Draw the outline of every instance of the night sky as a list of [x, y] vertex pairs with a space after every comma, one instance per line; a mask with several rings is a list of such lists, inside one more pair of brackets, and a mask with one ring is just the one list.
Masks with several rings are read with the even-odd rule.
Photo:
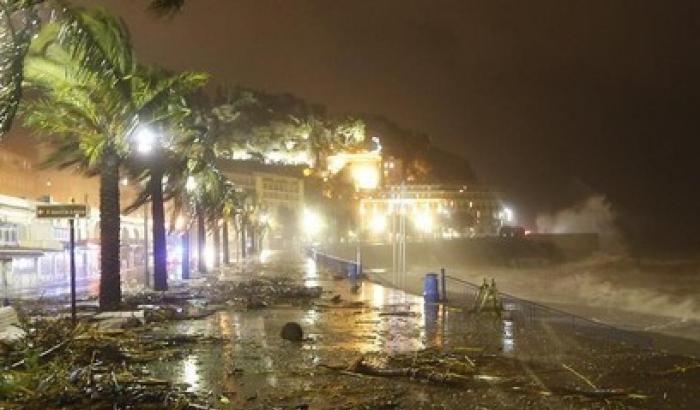
[[198, 69], [212, 73], [216, 84], [238, 84], [274, 92], [290, 92], [339, 112], [367, 112], [385, 115], [404, 127], [428, 134], [436, 145], [460, 154], [469, 160], [482, 180], [501, 189], [528, 223], [540, 212], [549, 212], [569, 206], [591, 194], [605, 194], [620, 217], [620, 222], [636, 243], [668, 248], [677, 245], [700, 249], [698, 149], [690, 149], [700, 134], [700, 1], [590, 1], [466, 1], [419, 1], [399, 0], [343, 1], [189, 0], [184, 10], [172, 19], [160, 20], [144, 11], [144, 1], [78, 1], [82, 4], [103, 4], [124, 17], [132, 31], [140, 58], [173, 69]]

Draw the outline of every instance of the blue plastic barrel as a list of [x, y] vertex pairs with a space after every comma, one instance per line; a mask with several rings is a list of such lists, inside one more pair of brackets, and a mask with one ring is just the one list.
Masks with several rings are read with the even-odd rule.
[[430, 272], [426, 274], [424, 281], [424, 291], [423, 293], [425, 303], [436, 303], [439, 301], [438, 278], [438, 274]]
[[438, 319], [438, 313], [440, 305], [433, 303], [424, 303], [424, 319], [425, 327], [426, 331], [430, 332], [435, 330]]
[[346, 265], [346, 270], [348, 278], [353, 279], [357, 279], [359, 276], [359, 271], [358, 266], [356, 263], [348, 262]]

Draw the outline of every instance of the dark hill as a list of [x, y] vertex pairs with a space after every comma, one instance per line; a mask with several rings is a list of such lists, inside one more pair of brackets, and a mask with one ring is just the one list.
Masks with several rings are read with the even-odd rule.
[[432, 144], [427, 135], [404, 129], [392, 121], [382, 116], [367, 114], [357, 115], [366, 122], [367, 135], [371, 137], [375, 136], [380, 137], [384, 153], [402, 159], [406, 168], [406, 177], [413, 178], [415, 182], [451, 182], [470, 183], [479, 182], [469, 162], [460, 156], [442, 149]]

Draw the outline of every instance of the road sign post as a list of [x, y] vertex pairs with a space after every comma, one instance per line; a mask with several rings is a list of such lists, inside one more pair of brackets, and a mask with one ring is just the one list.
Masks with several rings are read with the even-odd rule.
[[50, 204], [37, 206], [37, 218], [42, 219], [69, 219], [69, 240], [70, 262], [70, 281], [71, 303], [71, 316], [73, 327], [77, 322], [76, 295], [76, 276], [75, 253], [75, 219], [87, 216], [87, 206], [83, 204]]
[[72, 322], [75, 327], [76, 324], [77, 317], [76, 308], [76, 276], [75, 253], [75, 219], [69, 219], [70, 233], [70, 274], [71, 308], [71, 314]]

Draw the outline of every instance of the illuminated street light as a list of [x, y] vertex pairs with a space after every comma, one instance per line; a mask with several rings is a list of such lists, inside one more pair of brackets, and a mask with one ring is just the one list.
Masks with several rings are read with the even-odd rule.
[[370, 228], [373, 233], [378, 234], [382, 233], [386, 230], [387, 226], [387, 220], [386, 216], [380, 213], [374, 213], [370, 221]]
[[426, 233], [430, 233], [433, 229], [434, 222], [431, 213], [426, 210], [424, 211], [418, 211], [414, 213], [413, 218], [413, 222], [416, 228], [421, 232]]
[[176, 230], [182, 230], [186, 225], [186, 221], [185, 219], [182, 215], [178, 215], [175, 222], [175, 226]]
[[318, 234], [323, 228], [323, 221], [320, 215], [315, 212], [308, 209], [305, 209], [303, 213], [302, 223], [302, 227], [304, 231], [308, 236], [312, 237]]
[[514, 213], [512, 209], [508, 207], [504, 207], [501, 213], [501, 217], [505, 222], [512, 223], [514, 220]]
[[197, 183], [194, 177], [192, 176], [188, 176], [186, 181], [185, 186], [186, 190], [190, 192], [194, 191], [197, 187]]
[[151, 129], [147, 127], [141, 127], [134, 133], [134, 141], [136, 145], [136, 150], [141, 154], [148, 154], [152, 152], [155, 146], [157, 137], [155, 133]]

